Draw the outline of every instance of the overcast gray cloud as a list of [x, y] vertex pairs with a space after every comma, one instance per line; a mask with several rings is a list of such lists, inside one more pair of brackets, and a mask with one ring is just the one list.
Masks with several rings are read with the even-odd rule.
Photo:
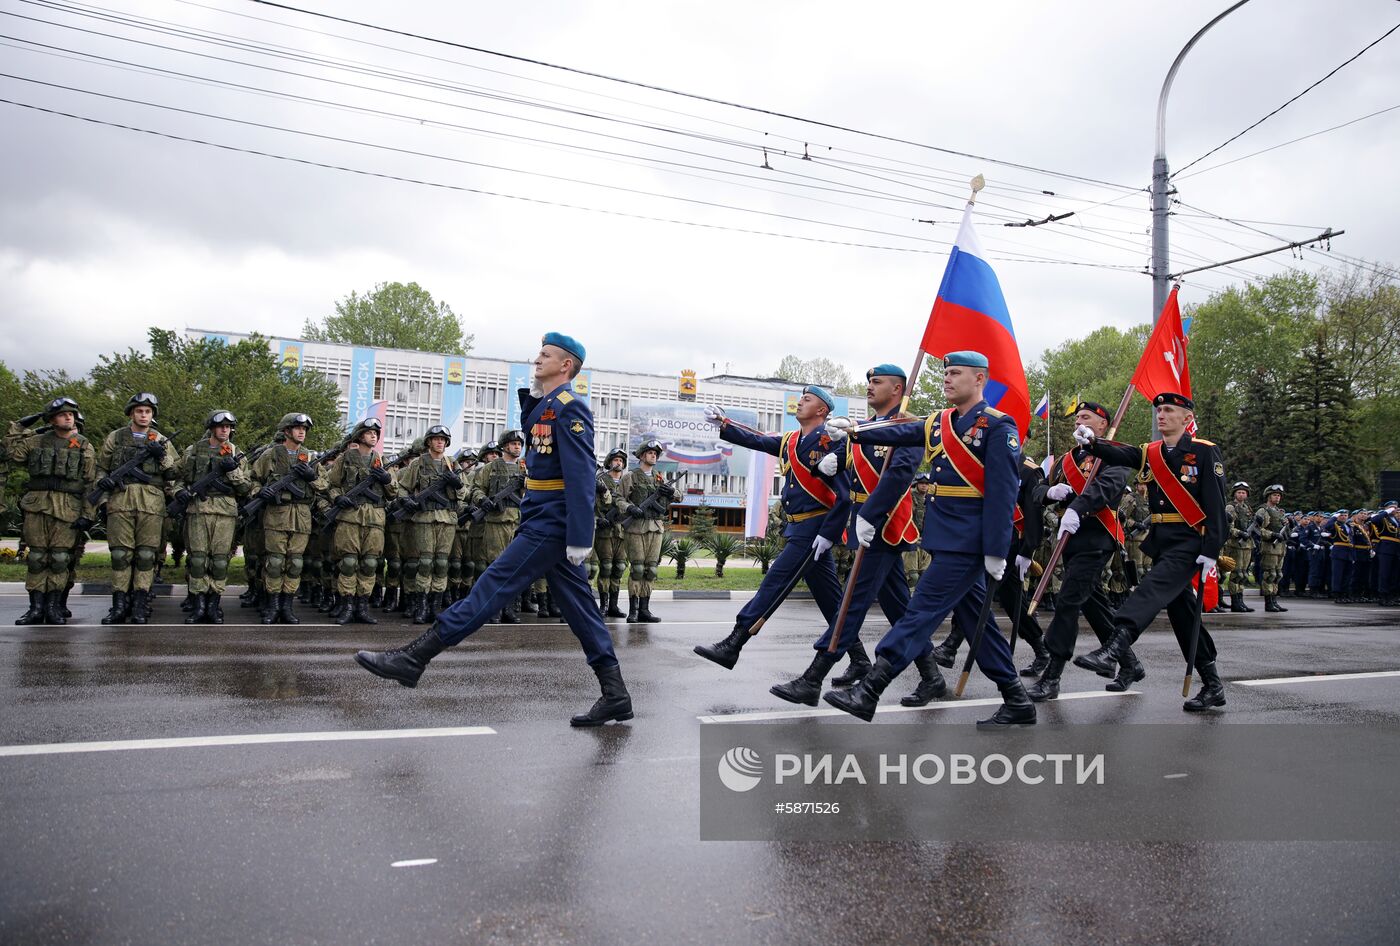
[[[1025, 357], [1103, 324], [1130, 325], [1150, 317], [1147, 247], [1147, 195], [530, 66], [236, 0], [0, 3], [6, 74], [106, 94], [107, 98], [0, 77], [0, 97], [117, 123], [371, 172], [707, 226], [652, 222], [376, 178], [189, 144], [0, 104], [0, 346], [12, 367], [86, 369], [100, 353], [143, 344], [147, 326], [205, 326], [293, 334], [347, 293], [382, 280], [417, 280], [463, 315], [481, 354], [522, 355], [546, 326], [585, 338], [595, 365], [628, 369], [769, 372], [785, 354], [834, 357], [852, 368], [913, 356], [972, 175], [985, 173], [978, 228], [1003, 283]], [[1150, 171], [1156, 96], [1169, 62], [1191, 34], [1225, 6], [1224, 0], [1158, 5], [1114, 2], [930, 4], [564, 2], [509, 4], [304, 2], [306, 8], [1103, 182], [1145, 187]], [[1398, 111], [1176, 182], [1185, 205], [1173, 226], [1174, 269], [1270, 247], [1276, 239], [1197, 214], [1200, 207], [1293, 240], [1327, 226], [1347, 229], [1337, 253], [1394, 263], [1399, 199], [1390, 185]], [[1179, 168], [1259, 118], [1400, 21], [1400, 6], [1389, 0], [1254, 0], [1214, 29], [1189, 56], [1172, 95], [1168, 126], [1171, 163]], [[1396, 105], [1398, 33], [1194, 171]], [[1182, 298], [1199, 302], [1221, 286], [1299, 266], [1317, 272], [1340, 261], [1311, 250], [1188, 278]], [[901, 252], [738, 233], [737, 228], [919, 251]], [[1009, 229], [1002, 223], [1072, 210], [1076, 216], [1048, 227]]]

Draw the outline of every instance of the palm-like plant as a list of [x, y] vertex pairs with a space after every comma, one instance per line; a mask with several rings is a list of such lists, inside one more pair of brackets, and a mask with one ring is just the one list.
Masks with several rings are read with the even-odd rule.
[[750, 539], [747, 544], [748, 554], [760, 564], [761, 573], [766, 574], [772, 562], [782, 549], [783, 543], [781, 535], [770, 531], [765, 537]]
[[679, 538], [669, 537], [663, 542], [662, 553], [663, 557], [674, 562], [676, 566], [676, 578], [684, 578], [688, 560], [694, 557], [701, 548], [700, 544], [688, 536], [683, 536]]
[[730, 556], [741, 552], [745, 546], [745, 542], [743, 538], [732, 533], [719, 532], [709, 539], [704, 547], [716, 558], [715, 573], [717, 577], [723, 577], [725, 563]]

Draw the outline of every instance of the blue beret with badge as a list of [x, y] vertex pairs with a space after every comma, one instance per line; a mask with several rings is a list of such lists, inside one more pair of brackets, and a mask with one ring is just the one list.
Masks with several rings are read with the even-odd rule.
[[989, 369], [989, 361], [985, 355], [976, 351], [967, 350], [948, 353], [943, 359], [945, 367], [954, 367], [958, 366], [985, 369]]
[[542, 345], [551, 345], [562, 349], [577, 358], [580, 364], [584, 362], [586, 353], [584, 346], [571, 336], [557, 332], [548, 332], [542, 338]]
[[827, 406], [829, 411], [835, 411], [835, 404], [834, 399], [830, 393], [820, 386], [816, 385], [806, 385], [801, 392], [804, 394], [810, 394], [822, 401]]
[[868, 370], [866, 373], [867, 382], [876, 376], [882, 376], [897, 377], [903, 381], [907, 381], [907, 375], [905, 371], [894, 364], [888, 363], [883, 363]]

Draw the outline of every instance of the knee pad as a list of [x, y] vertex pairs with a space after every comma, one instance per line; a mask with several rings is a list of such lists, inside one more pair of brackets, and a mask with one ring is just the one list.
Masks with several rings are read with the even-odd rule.
[[620, 582], [625, 576], [627, 564], [625, 561], [615, 561], [612, 563], [611, 580]]
[[600, 557], [597, 560], [597, 568], [599, 573], [605, 576], [610, 575], [612, 571], [613, 563], [612, 559], [604, 559]]
[[263, 569], [265, 577], [270, 581], [277, 581], [281, 579], [283, 575], [286, 563], [286, 559], [283, 555], [275, 553], [269, 553], [264, 557], [263, 564]]
[[433, 575], [436, 578], [446, 578], [449, 573], [449, 561], [445, 556], [439, 557], [435, 556], [432, 563]]
[[643, 574], [645, 580], [649, 582], [656, 580], [658, 573], [656, 564], [649, 564], [645, 566]]
[[300, 555], [287, 555], [285, 562], [285, 576], [288, 578], [299, 578], [303, 572], [304, 564], [304, 556]]
[[393, 580], [399, 577], [401, 570], [401, 562], [397, 559], [390, 559], [386, 560], [385, 575], [386, 580]]
[[136, 571], [149, 571], [155, 568], [157, 560], [157, 548], [146, 546], [142, 546], [135, 549], [134, 556], [134, 563]]
[[56, 572], [67, 572], [71, 566], [73, 557], [72, 552], [66, 548], [48, 549], [48, 561], [50, 570]]
[[48, 570], [51, 554], [49, 549], [41, 549], [31, 546], [27, 556], [27, 572], [31, 575], [40, 575]]
[[224, 581], [228, 576], [229, 556], [225, 555], [210, 555], [208, 563], [208, 577], [220, 581]]
[[376, 556], [362, 556], [359, 562], [358, 569], [358, 574], [364, 578], [373, 578], [377, 575], [379, 560]]
[[596, 578], [600, 570], [597, 564], [590, 559], [587, 563], [587, 573], [590, 581]]
[[110, 549], [112, 568], [117, 571], [124, 571], [131, 568], [133, 560], [133, 550], [126, 548], [115, 547]]
[[339, 563], [339, 574], [344, 577], [350, 577], [355, 575], [359, 571], [361, 566], [358, 557], [351, 555], [347, 555], [340, 558]]
[[411, 581], [415, 579], [419, 569], [419, 563], [417, 559], [407, 559], [402, 562], [401, 570], [402, 576], [405, 581]]
[[631, 574], [634, 580], [643, 580], [646, 565], [642, 561], [634, 561], [630, 563]]
[[190, 577], [195, 578], [203, 578], [207, 575], [208, 563], [208, 557], [204, 552], [192, 552], [187, 555], [187, 570]]

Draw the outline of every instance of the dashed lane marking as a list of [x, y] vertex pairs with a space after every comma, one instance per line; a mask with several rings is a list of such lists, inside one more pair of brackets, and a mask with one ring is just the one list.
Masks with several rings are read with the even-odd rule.
[[1316, 682], [1332, 682], [1352, 680], [1374, 679], [1400, 677], [1400, 670], [1390, 671], [1332, 674], [1320, 674], [1280, 678], [1250, 680], [1230, 681], [1237, 684], [1250, 687]]
[[0, 757], [85, 753], [115, 751], [290, 743], [408, 739], [461, 736], [493, 735], [497, 732], [489, 726], [409, 729], [271, 733], [110, 741], [102, 741], [0, 746]]

